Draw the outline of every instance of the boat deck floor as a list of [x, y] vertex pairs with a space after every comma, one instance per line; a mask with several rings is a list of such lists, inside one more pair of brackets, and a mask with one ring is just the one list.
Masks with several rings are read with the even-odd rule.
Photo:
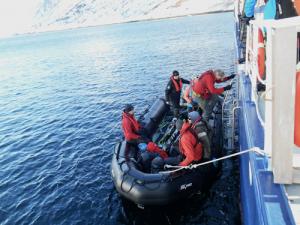
[[290, 206], [295, 220], [295, 223], [298, 225], [300, 225], [300, 184], [293, 184], [289, 185], [285, 185], [286, 190], [288, 197]]

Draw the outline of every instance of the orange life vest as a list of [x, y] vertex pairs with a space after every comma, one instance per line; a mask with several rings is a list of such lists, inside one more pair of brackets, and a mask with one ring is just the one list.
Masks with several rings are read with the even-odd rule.
[[176, 92], [180, 92], [182, 88], [182, 81], [179, 77], [179, 85], [178, 83], [173, 77], [172, 75], [170, 79], [172, 80], [174, 87], [175, 85]]

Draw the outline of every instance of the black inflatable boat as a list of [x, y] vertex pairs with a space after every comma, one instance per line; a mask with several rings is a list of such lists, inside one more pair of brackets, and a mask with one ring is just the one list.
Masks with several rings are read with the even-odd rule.
[[[220, 170], [220, 164], [209, 164], [192, 169], [185, 169], [178, 171], [165, 171], [154, 174], [142, 172], [137, 162], [136, 155], [138, 150], [136, 146], [129, 144], [125, 141], [115, 144], [111, 167], [111, 173], [113, 181], [117, 191], [124, 197], [134, 202], [139, 205], [165, 205], [180, 199], [187, 198], [194, 194], [208, 189], [216, 178]], [[164, 99], [162, 98], [156, 100], [149, 110], [145, 114], [141, 119], [143, 127], [149, 136], [154, 141], [161, 144], [163, 138], [164, 144], [168, 144], [176, 139], [175, 130], [172, 134], [169, 124], [171, 123], [170, 118], [172, 119], [169, 108]], [[213, 157], [220, 157], [222, 147], [221, 108], [216, 106], [209, 126], [213, 127], [212, 141]]]

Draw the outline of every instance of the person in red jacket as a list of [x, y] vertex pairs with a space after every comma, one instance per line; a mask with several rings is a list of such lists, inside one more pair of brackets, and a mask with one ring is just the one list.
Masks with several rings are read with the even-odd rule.
[[137, 161], [141, 168], [143, 172], [150, 172], [150, 171], [154, 173], [159, 172], [159, 169], [157, 170], [156, 168], [160, 168], [162, 167], [161, 163], [164, 159], [168, 158], [168, 154], [162, 149], [153, 142], [150, 141], [148, 144], [142, 143], [138, 145], [140, 156], [139, 156]]
[[220, 70], [210, 70], [203, 73], [192, 81], [193, 99], [194, 101], [198, 102], [200, 106], [204, 111], [203, 118], [208, 121], [211, 114], [215, 105], [218, 101], [222, 101], [218, 95], [222, 94], [223, 92], [231, 89], [231, 85], [228, 85], [224, 87], [218, 88], [215, 87], [215, 83], [219, 83], [224, 82], [235, 77], [234, 73], [231, 76], [225, 77], [224, 71]]
[[199, 162], [202, 158], [202, 145], [198, 140], [197, 134], [195, 132], [191, 127], [191, 122], [190, 120], [184, 122], [180, 131], [179, 149], [181, 153], [181, 154], [186, 158], [178, 164], [181, 166], [187, 166], [194, 162]]
[[149, 141], [145, 138], [141, 136], [141, 127], [138, 121], [135, 119], [134, 114], [134, 107], [130, 104], [126, 104], [122, 115], [122, 126], [125, 138], [125, 139], [128, 143], [135, 144], [144, 143], [148, 143]]

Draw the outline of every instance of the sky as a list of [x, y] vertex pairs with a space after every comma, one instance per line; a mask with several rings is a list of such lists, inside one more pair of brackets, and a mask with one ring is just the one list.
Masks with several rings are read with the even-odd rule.
[[7, 36], [17, 32], [21, 33], [29, 29], [33, 21], [33, 15], [34, 17], [36, 7], [39, 1], [40, 0], [0, 0], [0, 36]]

